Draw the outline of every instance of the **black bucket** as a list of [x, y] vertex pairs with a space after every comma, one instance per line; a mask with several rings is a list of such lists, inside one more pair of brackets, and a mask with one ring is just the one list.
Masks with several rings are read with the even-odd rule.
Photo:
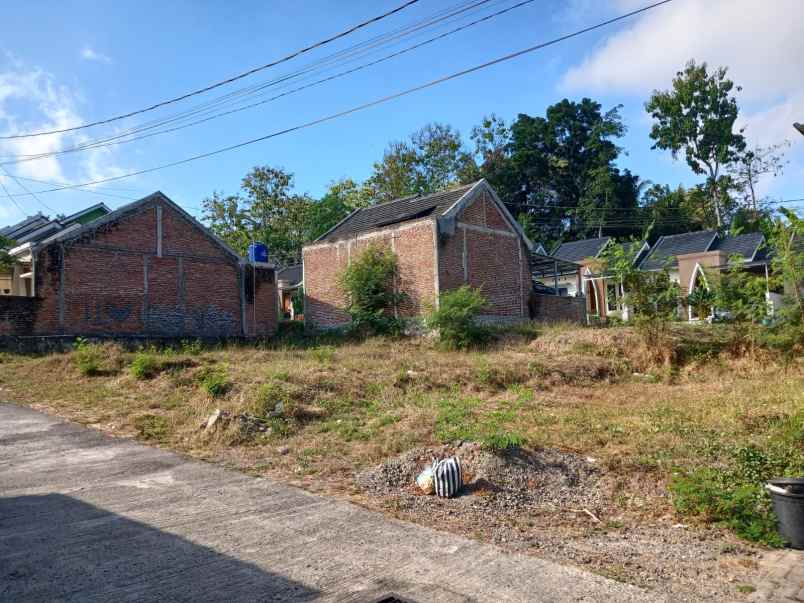
[[778, 528], [782, 538], [794, 549], [804, 549], [804, 478], [780, 478], [769, 481], [767, 489], [772, 499], [774, 510], [778, 520]]

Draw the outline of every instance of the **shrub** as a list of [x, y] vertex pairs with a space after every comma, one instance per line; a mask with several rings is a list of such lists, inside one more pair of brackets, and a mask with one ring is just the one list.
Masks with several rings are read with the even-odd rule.
[[130, 368], [132, 375], [137, 379], [149, 379], [155, 376], [159, 370], [159, 361], [155, 355], [148, 352], [140, 351], [135, 355]]
[[328, 345], [321, 345], [309, 350], [308, 354], [320, 364], [326, 364], [332, 362], [335, 356], [335, 347]]
[[223, 396], [228, 390], [230, 386], [227, 377], [225, 369], [219, 368], [208, 368], [201, 370], [198, 376], [198, 381], [201, 386], [211, 397], [215, 398]]
[[184, 354], [192, 356], [198, 356], [203, 350], [203, 343], [200, 339], [196, 338], [197, 339], [185, 339], [180, 342], [180, 351]]
[[133, 421], [134, 426], [141, 438], [148, 440], [162, 441], [167, 437], [169, 429], [169, 424], [167, 418], [159, 415], [150, 414], [146, 414], [135, 417]]
[[438, 331], [439, 341], [447, 347], [454, 349], [465, 349], [471, 346], [486, 341], [490, 331], [477, 323], [477, 318], [487, 302], [480, 291], [465, 284], [460, 288], [442, 293], [439, 297], [438, 307], [432, 310], [427, 319], [427, 326]]
[[88, 342], [82, 338], [77, 338], [75, 346], [75, 352], [74, 357], [76, 365], [80, 373], [87, 376], [94, 376], [100, 374], [104, 356], [101, 346], [94, 344]]
[[359, 257], [352, 261], [349, 265], [338, 277], [338, 285], [346, 298], [346, 309], [350, 316], [352, 329], [361, 334], [398, 334], [402, 332], [403, 323], [392, 314], [394, 310], [405, 296], [395, 291], [395, 280], [398, 275], [398, 258], [391, 250], [375, 245], [370, 245]]

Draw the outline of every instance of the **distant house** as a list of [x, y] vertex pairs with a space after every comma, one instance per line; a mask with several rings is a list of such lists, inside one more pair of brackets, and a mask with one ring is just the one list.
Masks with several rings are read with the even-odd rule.
[[[729, 268], [730, 260], [739, 255], [741, 265], [747, 270], [768, 277], [769, 258], [763, 233], [751, 233], [734, 236], [723, 236], [711, 230], [664, 236], [659, 239], [638, 265], [641, 270], [653, 271], [667, 269], [672, 280], [678, 283], [683, 295], [689, 295], [697, 288], [710, 286], [707, 280], [707, 272], [716, 271], [723, 271]], [[781, 295], [768, 290], [766, 294], [772, 309], [778, 307], [781, 302]], [[709, 318], [694, 316], [694, 308], [687, 308], [688, 319], [692, 320]]]
[[[629, 309], [623, 304], [624, 293], [621, 284], [604, 275], [598, 274], [597, 266], [606, 249], [616, 241], [611, 237], [595, 238], [563, 243], [552, 254], [562, 260], [575, 262], [581, 266], [579, 272], [574, 275], [565, 275], [560, 281], [560, 287], [570, 296], [585, 296], [587, 320], [606, 320], [609, 316], [628, 320]], [[647, 242], [626, 243], [626, 253], [632, 256], [632, 261], [637, 265], [650, 249]]]
[[277, 271], [277, 287], [280, 319], [291, 320], [303, 319], [303, 315], [296, 315], [294, 308], [293, 299], [302, 289], [303, 269], [301, 264], [297, 264]]
[[43, 224], [37, 229], [52, 228], [44, 238], [22, 236], [26, 255], [19, 257], [28, 267], [26, 296], [8, 296], [0, 298], [0, 336], [71, 336], [246, 337], [271, 335], [275, 330], [277, 321], [274, 270], [270, 266], [249, 264], [225, 243], [160, 191], [85, 223], [49, 225]]
[[357, 210], [303, 250], [303, 278], [305, 297], [305, 323], [315, 328], [329, 328], [347, 324], [349, 317], [345, 310], [345, 299], [337, 284], [337, 275], [370, 244], [378, 244], [392, 249], [399, 259], [399, 274], [396, 289], [406, 294], [405, 299], [394, 311], [401, 317], [417, 316], [430, 304], [436, 304], [439, 294], [466, 284], [481, 289], [488, 302], [482, 319], [492, 322], [508, 322], [526, 319], [529, 315], [528, 301], [532, 288], [529, 256], [533, 245], [485, 179], [475, 183], [432, 194], [411, 196]]
[[15, 261], [10, 271], [0, 272], [0, 294], [30, 296], [32, 292], [31, 256], [30, 251], [32, 247], [55, 237], [62, 233], [72, 231], [101, 217], [112, 212], [104, 203], [98, 203], [66, 217], [51, 219], [39, 213], [13, 225], [0, 229], [0, 236], [13, 241], [13, 247], [8, 252]]

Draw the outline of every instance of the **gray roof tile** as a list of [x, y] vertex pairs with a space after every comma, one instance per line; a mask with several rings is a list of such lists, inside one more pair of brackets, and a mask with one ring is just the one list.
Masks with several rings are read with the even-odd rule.
[[600, 238], [588, 239], [564, 243], [559, 246], [552, 255], [559, 259], [574, 262], [578, 262], [588, 258], [596, 258], [606, 245], [611, 239], [611, 237], [604, 237]]
[[665, 236], [661, 237], [645, 257], [640, 266], [644, 270], [657, 270], [663, 268], [666, 264], [674, 267], [677, 263], [676, 256], [691, 253], [699, 253], [711, 250], [711, 246], [715, 241], [717, 233], [711, 230], [706, 230]]
[[350, 237], [379, 228], [428, 216], [441, 216], [477, 183], [473, 183], [455, 188], [427, 195], [415, 195], [375, 205], [357, 210], [328, 232], [321, 236], [317, 241], [333, 241]]
[[734, 236], [725, 237], [719, 240], [713, 248], [724, 252], [728, 256], [739, 254], [746, 260], [751, 260], [755, 255], [759, 248], [764, 242], [764, 235], [758, 232], [756, 233], [750, 233]]

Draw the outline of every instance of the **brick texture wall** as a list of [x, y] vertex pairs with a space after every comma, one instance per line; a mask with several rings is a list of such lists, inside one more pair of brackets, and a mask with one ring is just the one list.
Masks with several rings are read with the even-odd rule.
[[337, 276], [347, 267], [350, 260], [355, 258], [370, 245], [379, 245], [392, 249], [399, 259], [399, 277], [396, 284], [397, 290], [405, 294], [406, 298], [397, 310], [398, 316], [411, 317], [420, 314], [426, 305], [432, 303], [435, 297], [434, 219], [426, 219], [377, 230], [343, 241], [310, 245], [303, 250], [305, 299], [305, 323], [314, 328], [330, 328], [348, 324], [348, 314], [344, 311], [345, 299], [337, 284]]
[[169, 204], [156, 200], [142, 205], [113, 223], [104, 225], [79, 240], [46, 247], [37, 255], [36, 292], [40, 302], [34, 328], [35, 334], [231, 337], [245, 334], [264, 336], [274, 332], [276, 327], [276, 296], [273, 270], [257, 270], [254, 275], [250, 266], [244, 268], [230, 255]]
[[344, 241], [314, 244], [304, 248], [305, 322], [315, 328], [330, 328], [347, 324], [349, 319], [344, 309], [346, 300], [337, 285], [337, 275], [344, 270], [350, 260], [372, 243], [393, 248], [399, 260], [400, 271], [397, 288], [408, 296], [398, 310], [399, 316], [408, 317], [418, 315], [435, 300], [439, 291], [448, 291], [467, 283], [482, 290], [488, 302], [484, 318], [491, 320], [523, 319], [528, 317], [528, 296], [532, 287], [527, 248], [485, 190], [458, 215], [454, 234], [441, 233], [435, 242], [436, 221], [430, 218], [376, 230]]
[[484, 313], [489, 319], [512, 318], [527, 318], [527, 301], [531, 286], [527, 249], [488, 193], [484, 192], [457, 216], [455, 236], [441, 236], [439, 248], [439, 276], [440, 290], [444, 291], [456, 288], [466, 283], [473, 287], [481, 289], [488, 303]]
[[529, 300], [530, 310], [530, 315], [533, 320], [548, 322], [569, 322], [585, 324], [586, 320], [586, 300], [581, 297], [575, 297], [547, 295], [532, 293]]

